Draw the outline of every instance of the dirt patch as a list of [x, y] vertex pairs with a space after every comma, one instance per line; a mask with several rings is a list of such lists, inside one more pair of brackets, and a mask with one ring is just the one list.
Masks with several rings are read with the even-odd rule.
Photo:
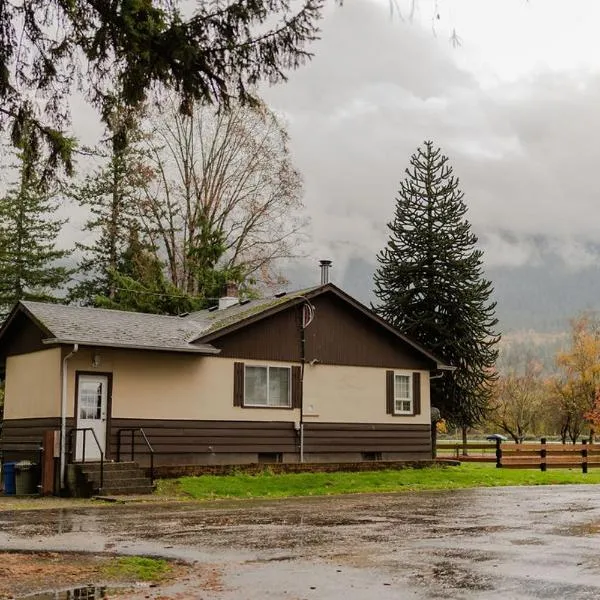
[[[128, 575], [107, 575], [108, 569], [116, 559], [112, 556], [65, 553], [43, 552], [41, 553], [0, 553], [0, 599], [16, 598], [49, 590], [59, 590], [81, 586], [102, 584], [103, 585], [123, 587], [123, 591], [135, 589], [136, 580]], [[161, 576], [161, 584], [165, 584], [188, 575], [194, 567], [180, 562], [170, 563], [168, 572]], [[145, 587], [149, 586], [152, 582], [145, 582]]]

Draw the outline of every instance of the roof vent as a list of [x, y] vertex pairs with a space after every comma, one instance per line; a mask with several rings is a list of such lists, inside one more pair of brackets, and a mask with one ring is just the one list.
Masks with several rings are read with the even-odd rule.
[[208, 312], [212, 312], [216, 311], [219, 307], [218, 305], [215, 305], [208, 308]]
[[249, 303], [252, 301], [249, 299], [244, 299], [239, 302], [240, 305], [244, 305]]
[[280, 292], [275, 294], [274, 295], [275, 298], [279, 298], [283, 297], [288, 293], [285, 291]]
[[189, 316], [190, 313], [188, 312], [184, 312], [179, 314], [178, 313], [178, 317], [183, 318]]
[[321, 281], [321, 285], [325, 285], [325, 284], [329, 283], [329, 269], [332, 264], [332, 260], [320, 260]]

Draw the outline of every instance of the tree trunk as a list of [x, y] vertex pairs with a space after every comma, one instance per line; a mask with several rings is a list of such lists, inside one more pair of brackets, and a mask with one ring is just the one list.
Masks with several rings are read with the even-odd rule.
[[468, 427], [464, 427], [460, 428], [462, 429], [462, 447], [463, 445], [462, 452], [463, 456], [468, 456], [468, 437], [467, 439]]
[[590, 427], [589, 434], [589, 438], [588, 443], [593, 445], [594, 441], [595, 432], [593, 427]]
[[431, 424], [431, 429], [432, 451], [432, 458], [435, 459], [437, 455], [436, 451], [437, 437], [437, 423], [438, 422], [434, 421]]

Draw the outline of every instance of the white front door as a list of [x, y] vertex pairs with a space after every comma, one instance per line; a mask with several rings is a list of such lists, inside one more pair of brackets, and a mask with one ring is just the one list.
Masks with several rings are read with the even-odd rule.
[[106, 433], [106, 425], [108, 390], [108, 379], [107, 375], [83, 374], [78, 374], [77, 415], [77, 429], [88, 428], [93, 430], [97, 440], [100, 445], [100, 449], [91, 431], [85, 432], [85, 457], [84, 453], [84, 431], [78, 431], [76, 435], [76, 460], [94, 461], [100, 459], [100, 450], [105, 453]]

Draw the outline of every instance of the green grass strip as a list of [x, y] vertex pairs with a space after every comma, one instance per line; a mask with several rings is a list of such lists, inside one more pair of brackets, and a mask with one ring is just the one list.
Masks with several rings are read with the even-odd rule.
[[600, 484], [600, 469], [584, 474], [574, 469], [553, 469], [544, 473], [533, 469], [496, 469], [495, 465], [478, 463], [451, 467], [436, 466], [419, 469], [412, 469], [360, 472], [273, 474], [267, 471], [257, 475], [239, 474], [224, 476], [183, 477], [175, 480], [160, 480], [157, 493], [167, 496], [183, 496], [194, 499], [241, 498], [272, 498], [359, 493], [374, 493], [482, 487], [562, 484]]
[[132, 556], [113, 558], [109, 563], [105, 565], [102, 570], [104, 576], [110, 579], [144, 581], [156, 582], [161, 580], [170, 573], [171, 567], [166, 560], [146, 557]]

